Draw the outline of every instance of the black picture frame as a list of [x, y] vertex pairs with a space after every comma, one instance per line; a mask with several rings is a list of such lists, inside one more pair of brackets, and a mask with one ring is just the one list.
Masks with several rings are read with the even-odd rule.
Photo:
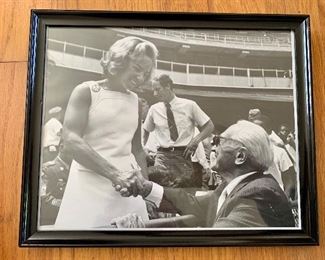
[[[19, 245], [25, 247], [37, 247], [41, 246], [56, 247], [86, 246], [91, 247], [150, 246], [235, 246], [288, 245], [318, 245], [318, 237], [315, 154], [311, 60], [310, 24], [308, 15], [271, 15], [249, 14], [208, 14], [186, 13], [140, 12], [76, 11], [32, 10], [31, 15], [28, 76], [27, 80], [26, 113], [23, 164], [23, 172]], [[177, 28], [206, 28], [229, 29], [262, 30], [293, 30], [296, 45], [295, 52], [296, 88], [297, 112], [297, 125], [299, 130], [298, 147], [299, 154], [301, 210], [301, 229], [296, 230], [182, 230], [114, 231], [37, 231], [39, 182], [42, 124], [44, 89], [43, 90], [46, 41], [46, 30], [48, 26], [66, 27], [81, 26], [90, 28], [104, 26], [126, 26]]]

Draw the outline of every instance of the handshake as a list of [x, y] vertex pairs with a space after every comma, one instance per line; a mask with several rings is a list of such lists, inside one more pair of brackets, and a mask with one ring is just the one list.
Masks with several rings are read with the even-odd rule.
[[112, 179], [112, 184], [116, 191], [120, 193], [122, 197], [128, 197], [132, 196], [136, 197], [139, 195], [143, 197], [144, 198], [150, 194], [152, 187], [152, 182], [144, 178], [139, 169], [132, 169], [132, 170], [125, 172], [120, 172], [114, 176], [113, 181]]

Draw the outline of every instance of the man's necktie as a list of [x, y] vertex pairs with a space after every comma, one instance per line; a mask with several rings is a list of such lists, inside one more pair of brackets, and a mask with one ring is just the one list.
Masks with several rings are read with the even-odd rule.
[[228, 190], [223, 190], [223, 191], [220, 196], [218, 200], [218, 202], [217, 213], [218, 213], [223, 204], [227, 197], [228, 196], [227, 191]]
[[171, 107], [169, 103], [165, 103], [167, 116], [168, 125], [170, 133], [170, 136], [173, 141], [176, 141], [178, 137], [178, 133], [174, 117], [172, 110], [171, 112]]

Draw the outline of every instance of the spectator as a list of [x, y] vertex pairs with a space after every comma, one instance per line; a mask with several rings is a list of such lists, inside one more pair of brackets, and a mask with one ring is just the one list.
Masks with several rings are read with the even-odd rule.
[[43, 163], [52, 160], [57, 156], [61, 135], [62, 128], [62, 124], [60, 120], [61, 118], [61, 114], [62, 108], [58, 106], [51, 108], [48, 112], [51, 118], [45, 123], [43, 131], [44, 131], [43, 136]]
[[274, 143], [274, 139], [270, 137], [272, 132], [270, 125], [270, 119], [263, 114], [259, 120], [255, 120], [252, 122], [263, 127], [269, 135], [274, 155], [274, 159], [273, 163], [270, 167], [264, 174], [271, 174], [276, 179], [280, 186], [285, 192], [289, 199], [293, 192], [296, 188], [296, 174], [294, 170], [293, 164], [290, 159], [290, 158], [285, 150]]
[[[159, 102], [150, 107], [147, 117], [144, 123], [144, 145], [146, 143], [149, 133], [154, 131], [159, 146], [155, 160], [155, 165], [160, 165], [168, 168], [169, 174], [162, 177], [159, 183], [164, 186], [179, 187], [193, 187], [196, 185], [193, 176], [193, 169], [191, 157], [195, 152], [200, 142], [210, 135], [214, 128], [212, 121], [200, 108], [194, 101], [177, 97], [174, 92], [173, 88], [174, 84], [171, 78], [167, 75], [163, 74], [158, 77], [154, 78], [153, 83], [154, 95], [158, 97], [161, 102]], [[197, 135], [193, 134], [196, 126], [201, 132]]]

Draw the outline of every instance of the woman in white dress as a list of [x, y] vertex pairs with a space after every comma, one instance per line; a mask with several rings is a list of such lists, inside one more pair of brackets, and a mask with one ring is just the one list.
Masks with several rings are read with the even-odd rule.
[[112, 219], [131, 213], [139, 214], [144, 220], [148, 219], [145, 203], [141, 196], [125, 198], [115, 191], [112, 184], [119, 185], [128, 189], [131, 185], [133, 172], [138, 170], [132, 164], [132, 153], [140, 167], [143, 175], [147, 176], [146, 160], [141, 143], [141, 121], [138, 97], [132, 90], [149, 81], [153, 72], [158, 52], [154, 44], [138, 37], [126, 37], [114, 43], [106, 54], [102, 64], [106, 79], [101, 81], [91, 81], [80, 84], [72, 92], [66, 111], [63, 128], [63, 139], [69, 147], [74, 159], [72, 163], [66, 188], [55, 225], [55, 230], [87, 230], [107, 228]]

